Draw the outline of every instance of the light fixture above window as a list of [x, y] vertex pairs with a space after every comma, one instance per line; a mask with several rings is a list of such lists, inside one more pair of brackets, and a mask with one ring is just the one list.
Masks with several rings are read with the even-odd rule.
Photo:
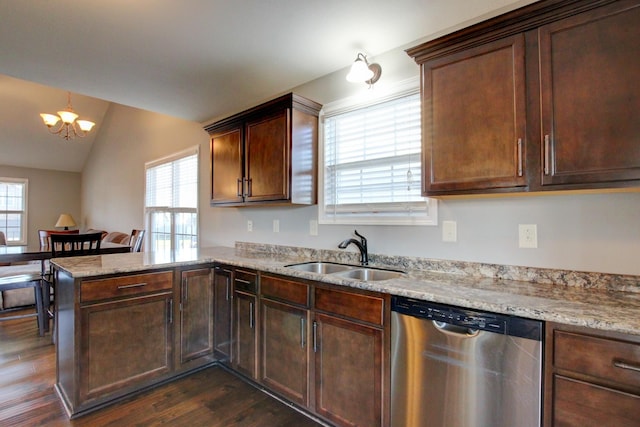
[[369, 64], [366, 56], [362, 53], [358, 53], [356, 58], [349, 72], [346, 77], [347, 81], [359, 83], [362, 82], [366, 83], [371, 87], [374, 83], [378, 81], [381, 75], [381, 66], [376, 63]]
[[[45, 113], [41, 113], [40, 115], [51, 133], [58, 135], [66, 140], [76, 137], [85, 137], [91, 130], [96, 123], [86, 120], [76, 120], [79, 116], [73, 110], [71, 102], [71, 95], [68, 91], [68, 103], [65, 109], [57, 112], [57, 115]], [[61, 122], [56, 128], [56, 126], [59, 121]]]

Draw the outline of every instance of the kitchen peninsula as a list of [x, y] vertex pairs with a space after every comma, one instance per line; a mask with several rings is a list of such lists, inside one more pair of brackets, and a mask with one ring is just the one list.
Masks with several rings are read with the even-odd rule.
[[[319, 317], [328, 310], [320, 307], [322, 295], [331, 295], [331, 306], [362, 298], [382, 313], [377, 316], [355, 319], [353, 323], [368, 330], [381, 346], [380, 391], [372, 392], [379, 405], [377, 423], [388, 426], [388, 373], [389, 295], [397, 295], [540, 320], [574, 327], [589, 328], [595, 334], [625, 334], [635, 343], [640, 342], [640, 281], [638, 277], [527, 268], [389, 256], [370, 254], [371, 265], [406, 271], [402, 277], [378, 281], [360, 281], [339, 276], [294, 270], [286, 265], [313, 260], [358, 264], [358, 255], [354, 252], [276, 246], [237, 242], [235, 248], [219, 247], [169, 253], [133, 253], [58, 259], [52, 261], [57, 273], [57, 353], [58, 375], [56, 387], [70, 416], [78, 416], [142, 389], [217, 362], [213, 349], [214, 295], [213, 267], [223, 265], [230, 271], [251, 272], [256, 279], [255, 292], [261, 300], [260, 278], [275, 287], [304, 285], [308, 296], [299, 306]], [[297, 406], [340, 426], [340, 407], [334, 412], [305, 397]], [[343, 320], [359, 316], [345, 304], [344, 311], [335, 316]], [[260, 323], [261, 311], [251, 306], [251, 321]], [[260, 375], [250, 379], [261, 385], [265, 383]], [[336, 294], [350, 297], [333, 300]], [[633, 391], [638, 385], [633, 383], [627, 391]], [[232, 295], [232, 288], [221, 294]], [[306, 394], [312, 397], [320, 392]]]

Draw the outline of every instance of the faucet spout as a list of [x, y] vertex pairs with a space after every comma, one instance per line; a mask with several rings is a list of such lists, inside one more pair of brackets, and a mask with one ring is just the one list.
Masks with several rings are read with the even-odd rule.
[[351, 244], [354, 244], [359, 249], [360, 253], [360, 265], [368, 265], [368, 256], [367, 239], [363, 236], [358, 233], [357, 230], [354, 230], [356, 236], [360, 237], [360, 241], [356, 240], [357, 239], [351, 238], [347, 239], [341, 242], [338, 246], [340, 249], [344, 249]]

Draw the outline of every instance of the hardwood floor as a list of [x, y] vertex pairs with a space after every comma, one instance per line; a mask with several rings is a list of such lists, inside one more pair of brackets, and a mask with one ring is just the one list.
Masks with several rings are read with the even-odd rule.
[[43, 337], [38, 337], [36, 321], [32, 318], [0, 322], [0, 426], [145, 426], [162, 425], [166, 426], [287, 427], [313, 427], [321, 425], [243, 381], [220, 367], [209, 368], [144, 393], [106, 408], [73, 420], [68, 419], [53, 388], [55, 381], [55, 349], [48, 334]]

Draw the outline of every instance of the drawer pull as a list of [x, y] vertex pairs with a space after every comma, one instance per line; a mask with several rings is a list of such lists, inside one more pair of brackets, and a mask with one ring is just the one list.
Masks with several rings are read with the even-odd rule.
[[636, 372], [640, 372], [640, 364], [632, 363], [633, 362], [628, 362], [618, 359], [614, 359], [613, 362], [613, 366], [614, 366], [621, 369], [630, 370]]
[[138, 284], [123, 285], [119, 285], [118, 288], [120, 290], [142, 287], [147, 286], [147, 283], [136, 283]]
[[251, 285], [251, 282], [249, 281], [237, 278], [235, 278], [235, 281], [243, 284]]

